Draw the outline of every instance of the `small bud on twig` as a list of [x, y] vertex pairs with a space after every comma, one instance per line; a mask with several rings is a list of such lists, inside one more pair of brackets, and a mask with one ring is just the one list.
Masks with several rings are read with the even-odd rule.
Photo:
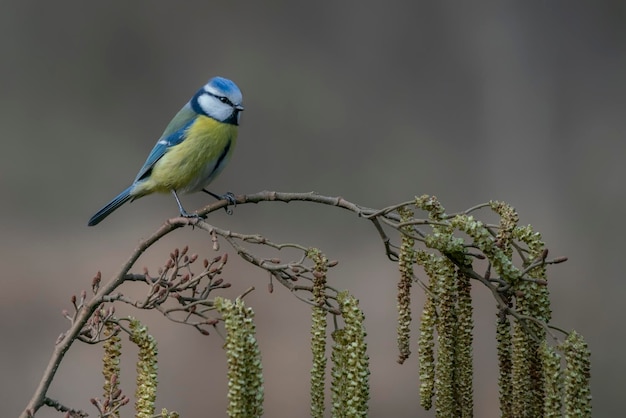
[[98, 271], [92, 280], [92, 289], [93, 293], [97, 293], [101, 280], [101, 273], [102, 272]]

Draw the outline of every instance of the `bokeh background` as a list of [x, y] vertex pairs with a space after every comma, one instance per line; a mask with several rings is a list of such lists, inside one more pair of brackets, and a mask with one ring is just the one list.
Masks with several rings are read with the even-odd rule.
[[[245, 109], [235, 158], [212, 188], [217, 192], [251, 193], [262, 190], [315, 191], [373, 207], [384, 207], [425, 193], [437, 195], [451, 213], [491, 199], [506, 200], [518, 209], [522, 221], [542, 232], [552, 255], [567, 255], [570, 261], [550, 269], [555, 324], [584, 334], [592, 351], [592, 384], [595, 416], [613, 416], [623, 409], [625, 280], [623, 263], [626, 201], [625, 175], [626, 89], [626, 7], [622, 1], [394, 2], [359, 1], [181, 2], [72, 1], [42, 2], [4, 0], [0, 5], [0, 190], [1, 196], [0, 415], [17, 417], [33, 393], [59, 334], [68, 326], [60, 311], [70, 307], [70, 296], [88, 288], [96, 270], [110, 278], [137, 244], [177, 211], [172, 196], [151, 196], [124, 207], [94, 229], [85, 226], [91, 214], [129, 184], [172, 115], [213, 74], [233, 78], [243, 90]], [[371, 361], [371, 417], [433, 416], [418, 407], [417, 358], [396, 364], [394, 311], [397, 267], [386, 260], [374, 229], [366, 222], [334, 208], [275, 203], [236, 207], [233, 217], [220, 212], [210, 216], [215, 225], [243, 233], [262, 233], [271, 239], [319, 247], [340, 263], [330, 278], [337, 288], [351, 288], [366, 313]], [[233, 251], [225, 278], [232, 282], [231, 297], [254, 285], [258, 289], [246, 298], [256, 311], [266, 379], [266, 417], [308, 416], [309, 309], [281, 288], [267, 294], [266, 275], [236, 261]], [[158, 315], [134, 312], [147, 323], [161, 345], [159, 404], [187, 417], [226, 416], [225, 362], [221, 339], [163, 321]], [[476, 417], [499, 417], [494, 331], [495, 309], [492, 299], [476, 285], [475, 388]], [[49, 396], [94, 413], [88, 398], [101, 395], [100, 349], [76, 344], [63, 363]], [[155, 272], [172, 248], [188, 245], [203, 257], [214, 257], [207, 235], [190, 229], [175, 232], [139, 261]], [[132, 391], [133, 351], [123, 359], [125, 389]], [[211, 202], [207, 195], [184, 197], [190, 211]], [[422, 293], [416, 289], [415, 310], [421, 307]], [[38, 416], [59, 416], [45, 408]], [[140, 286], [127, 291], [140, 295]]]

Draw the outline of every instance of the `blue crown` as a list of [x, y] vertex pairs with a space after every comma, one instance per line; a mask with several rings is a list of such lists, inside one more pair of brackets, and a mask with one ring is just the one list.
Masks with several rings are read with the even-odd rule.
[[236, 84], [230, 80], [222, 77], [213, 77], [207, 84], [225, 93], [233, 93], [237, 92], [241, 94], [240, 90]]

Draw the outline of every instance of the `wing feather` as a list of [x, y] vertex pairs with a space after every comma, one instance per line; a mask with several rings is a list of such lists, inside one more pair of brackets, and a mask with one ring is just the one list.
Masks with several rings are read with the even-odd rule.
[[135, 179], [136, 182], [145, 178], [149, 175], [151, 170], [156, 162], [165, 155], [168, 149], [182, 142], [185, 138], [185, 132], [189, 126], [193, 123], [197, 114], [188, 103], [180, 110], [168, 125], [162, 135], [153, 148], [142, 167], [139, 171]]

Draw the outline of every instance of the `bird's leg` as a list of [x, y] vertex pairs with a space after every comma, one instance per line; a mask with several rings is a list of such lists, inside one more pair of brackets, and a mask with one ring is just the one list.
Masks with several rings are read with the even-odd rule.
[[201, 218], [201, 216], [197, 214], [193, 213], [194, 214], [189, 214], [183, 207], [179, 199], [175, 190], [172, 190], [172, 193], [175, 198], [176, 201], [179, 209], [180, 215], [186, 218]]
[[222, 195], [219, 195], [210, 191], [206, 189], [202, 189], [202, 191], [210, 195], [218, 200], [226, 200], [228, 203], [226, 207], [224, 207], [224, 208], [227, 213], [227, 214], [232, 215], [233, 211], [227, 207], [231, 205], [236, 207], [236, 200], [235, 196], [232, 192], [228, 192]]

